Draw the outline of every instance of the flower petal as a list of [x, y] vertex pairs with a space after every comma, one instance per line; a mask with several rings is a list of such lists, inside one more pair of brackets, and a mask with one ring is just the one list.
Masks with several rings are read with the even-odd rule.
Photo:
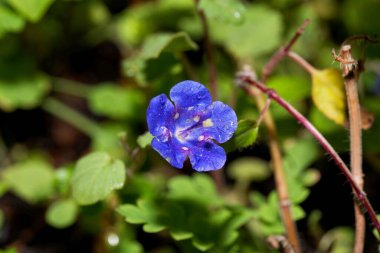
[[211, 104], [212, 100], [211, 96], [209, 92], [205, 86], [197, 82], [188, 80], [179, 83], [173, 87], [170, 92], [170, 98], [174, 103], [176, 107], [183, 108], [187, 108], [199, 105], [204, 105], [206, 106]]
[[185, 151], [178, 146], [174, 139], [170, 138], [167, 142], [163, 142], [158, 139], [159, 138], [154, 138], [152, 141], [151, 146], [166, 160], [174, 167], [178, 168], [182, 168], [183, 164], [187, 157], [187, 151]]
[[201, 120], [202, 127], [196, 128], [193, 129], [190, 134], [192, 136], [191, 139], [196, 139], [200, 140], [207, 139], [214, 139], [219, 143], [223, 143], [230, 139], [233, 135], [236, 130], [237, 126], [237, 117], [233, 109], [227, 105], [221, 102], [217, 101], [208, 107], [209, 113], [206, 117]]
[[168, 134], [168, 130], [169, 126], [173, 125], [172, 121], [175, 114], [174, 106], [172, 102], [171, 102], [164, 93], [155, 97], [151, 100], [147, 110], [147, 118], [148, 128], [151, 134], [156, 137]]
[[203, 141], [194, 146], [190, 147], [189, 157], [192, 165], [194, 169], [200, 172], [204, 171], [208, 171], [215, 170], [222, 168], [225, 163], [226, 159], [226, 154], [223, 148], [217, 145], [211, 141]]

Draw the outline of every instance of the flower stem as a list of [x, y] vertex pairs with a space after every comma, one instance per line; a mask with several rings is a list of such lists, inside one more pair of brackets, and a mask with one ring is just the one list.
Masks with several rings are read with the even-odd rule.
[[42, 105], [42, 108], [51, 114], [69, 123], [89, 136], [93, 136], [101, 131], [101, 128], [94, 122], [88, 118], [59, 101], [51, 97], [46, 99]]
[[369, 218], [380, 236], [380, 224], [375, 212], [365, 193], [356, 182], [353, 176], [341, 158], [334, 149], [331, 145], [319, 131], [300, 113], [291, 105], [287, 102], [281, 97], [273, 90], [268, 88], [262, 83], [251, 78], [249, 74], [243, 72], [239, 74], [238, 79], [237, 80], [248, 93], [251, 94], [251, 89], [256, 88], [260, 90], [261, 92], [266, 93], [269, 97], [275, 101], [286, 110], [307, 129], [333, 159], [349, 183], [356, 197], [363, 207], [368, 213]]

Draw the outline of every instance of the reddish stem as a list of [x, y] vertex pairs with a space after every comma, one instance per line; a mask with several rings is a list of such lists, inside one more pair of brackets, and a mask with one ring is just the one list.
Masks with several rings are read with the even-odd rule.
[[[239, 84], [242, 84], [243, 88], [248, 91], [254, 87], [258, 89], [262, 92], [267, 94], [269, 97], [275, 101], [286, 110], [306, 128], [321, 145], [326, 151], [333, 159], [349, 183], [355, 195], [360, 203], [361, 203], [368, 213], [369, 216], [379, 235], [380, 235], [380, 224], [375, 212], [366, 195], [366, 194], [355, 181], [351, 173], [341, 158], [330, 144], [320, 132], [300, 113], [291, 105], [276, 93], [277, 92], [267, 87], [262, 83], [252, 79], [249, 74], [241, 73], [238, 77]], [[243, 84], [250, 84], [248, 86]]]
[[265, 66], [263, 70], [263, 74], [262, 79], [265, 84], [267, 82], [266, 81], [269, 76], [272, 72], [274, 68], [278, 63], [279, 61], [285, 57], [288, 53], [290, 49], [302, 34], [307, 26], [310, 22], [310, 20], [306, 19], [303, 23], [297, 30], [297, 31], [288, 43], [287, 45], [279, 49], [271, 58]]

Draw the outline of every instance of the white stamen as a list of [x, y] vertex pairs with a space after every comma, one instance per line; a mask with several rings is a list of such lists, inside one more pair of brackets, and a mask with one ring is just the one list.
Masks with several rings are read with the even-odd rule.
[[186, 151], [189, 150], [187, 147], [182, 147], [182, 150]]
[[198, 137], [198, 141], [202, 141], [206, 138], [202, 135], [201, 135]]
[[199, 122], [200, 118], [198, 115], [193, 118], [193, 119], [195, 122]]
[[179, 113], [176, 113], [174, 117], [174, 119], [178, 119], [179, 117]]

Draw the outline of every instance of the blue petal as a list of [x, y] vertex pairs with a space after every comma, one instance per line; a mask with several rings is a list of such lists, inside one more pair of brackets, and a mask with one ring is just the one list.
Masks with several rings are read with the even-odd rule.
[[188, 151], [183, 150], [174, 139], [170, 138], [169, 139], [168, 141], [164, 142], [160, 141], [157, 137], [152, 140], [151, 146], [166, 160], [174, 167], [178, 168], [182, 168], [183, 164], [187, 157]]
[[168, 137], [169, 131], [168, 129], [173, 123], [175, 112], [173, 103], [169, 100], [165, 94], [162, 94], [155, 97], [151, 100], [147, 110], [147, 115], [146, 113], [147, 118], [148, 128], [151, 134], [156, 137], [161, 136]]
[[206, 106], [211, 104], [212, 100], [211, 96], [209, 92], [205, 86], [197, 82], [188, 80], [179, 83], [173, 87], [170, 92], [170, 97], [176, 106], [180, 108], [186, 108], [195, 106], [200, 105], [204, 105]]
[[214, 139], [219, 143], [223, 143], [230, 139], [233, 135], [236, 130], [237, 126], [237, 117], [233, 109], [227, 105], [221, 102], [217, 101], [208, 107], [209, 112], [207, 116], [202, 117], [202, 121], [200, 123], [200, 127], [192, 129], [190, 135], [192, 139], [197, 139], [201, 141], [204, 139]]
[[190, 147], [189, 157], [192, 165], [194, 169], [200, 172], [216, 170], [221, 168], [224, 166], [226, 159], [226, 154], [223, 148], [217, 145], [211, 141], [203, 141], [194, 146]]

